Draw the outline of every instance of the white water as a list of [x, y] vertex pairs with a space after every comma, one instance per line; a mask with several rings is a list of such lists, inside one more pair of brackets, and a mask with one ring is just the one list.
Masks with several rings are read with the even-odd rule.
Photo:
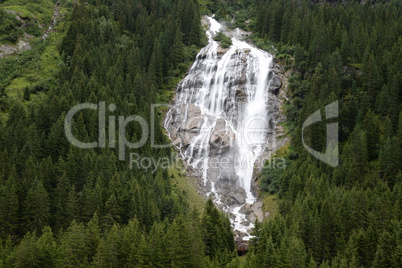
[[[256, 202], [251, 190], [251, 183], [256, 159], [261, 155], [267, 142], [267, 136], [269, 131], [268, 104], [268, 78], [272, 57], [266, 52], [254, 47], [238, 38], [239, 30], [231, 32], [233, 45], [224, 54], [219, 48], [219, 44], [212, 39], [224, 27], [211, 17], [207, 17], [209, 21], [210, 26], [206, 33], [209, 39], [209, 44], [200, 51], [186, 78], [179, 84], [175, 101], [175, 105], [166, 116], [165, 127], [172, 139], [171, 125], [175, 119], [172, 111], [180, 106], [180, 118], [189, 121], [176, 123], [177, 129], [183, 128], [186, 124], [192, 126], [192, 134], [187, 145], [182, 142], [178, 145], [183, 159], [193, 168], [201, 171], [204, 184], [208, 189], [206, 194], [214, 196], [214, 202], [224, 210], [232, 215], [233, 228], [249, 235], [253, 223], [247, 223], [246, 215], [239, 211], [245, 202], [251, 204]], [[245, 195], [243, 204], [233, 204], [227, 201], [233, 184], [224, 185], [234, 180], [235, 184], [244, 189]], [[215, 138], [219, 136], [225, 142], [226, 150], [220, 148], [212, 154], [211, 137]], [[212, 158], [217, 156], [221, 160], [225, 158], [229, 159], [229, 168], [216, 167], [212, 166]], [[200, 109], [199, 126], [195, 127], [188, 122], [193, 118], [187, 118], [188, 114], [197, 110]], [[238, 96], [238, 92], [245, 94], [241, 100]], [[189, 110], [189, 105], [193, 105], [193, 111]]]

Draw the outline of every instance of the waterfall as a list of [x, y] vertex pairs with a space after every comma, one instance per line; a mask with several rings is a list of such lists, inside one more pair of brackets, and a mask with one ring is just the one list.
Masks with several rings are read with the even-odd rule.
[[[193, 170], [193, 174], [201, 179], [206, 194], [212, 197], [214, 201], [218, 206], [229, 214], [234, 229], [244, 234], [248, 237], [253, 226], [252, 221], [248, 219], [243, 207], [246, 204], [253, 204], [256, 199], [253, 194], [251, 185], [255, 163], [266, 148], [270, 134], [273, 130], [270, 126], [270, 116], [269, 112], [270, 94], [268, 89], [271, 78], [270, 73], [273, 57], [269, 54], [241, 40], [241, 31], [237, 29], [233, 31], [228, 31], [212, 17], [206, 17], [209, 26], [206, 32], [209, 42], [198, 54], [188, 74], [178, 85], [174, 105], [167, 114], [165, 122], [165, 127], [173, 143], [177, 148], [186, 164]], [[232, 44], [228, 49], [222, 49], [213, 38], [219, 31], [224, 31], [227, 35], [231, 36]]]

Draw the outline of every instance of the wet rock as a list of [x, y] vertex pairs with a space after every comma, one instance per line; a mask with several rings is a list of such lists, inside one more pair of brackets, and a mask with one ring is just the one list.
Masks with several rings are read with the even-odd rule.
[[187, 116], [188, 120], [190, 118], [197, 117], [201, 115], [201, 111], [199, 107], [197, 105], [193, 104], [188, 104], [187, 111]]
[[232, 144], [235, 139], [235, 135], [232, 130], [224, 119], [220, 118], [221, 119], [218, 119], [214, 128], [210, 136], [210, 155], [215, 155], [218, 153], [222, 153], [226, 151]]
[[230, 99], [225, 99], [224, 106], [225, 111], [228, 113], [232, 113], [233, 107], [234, 109], [234, 104], [232, 100]]
[[282, 84], [278, 76], [275, 75], [272, 79], [269, 86], [269, 92], [270, 92], [275, 95], [277, 96], [279, 93], [280, 87], [281, 89]]
[[244, 221], [240, 223], [245, 226], [249, 226], [250, 224], [251, 223], [247, 221]]
[[239, 204], [244, 204], [246, 200], [245, 199], [245, 198], [242, 194], [238, 193], [237, 193], [233, 195], [233, 199]]
[[220, 56], [224, 55], [229, 49], [230, 48], [226, 48], [218, 47], [217, 51], [217, 55]]
[[249, 215], [252, 211], [252, 204], [249, 204], [247, 203], [243, 205], [239, 211], [240, 212], [246, 215]]
[[245, 88], [241, 87], [236, 87], [235, 91], [235, 95], [238, 100], [244, 102], [246, 102], [248, 98], [247, 92], [246, 92]]
[[234, 220], [236, 217], [236, 215], [232, 213], [229, 213], [228, 215], [230, 219]]
[[233, 232], [237, 240], [238, 239], [240, 242], [244, 236], [244, 232], [243, 234], [242, 232], [238, 230], [234, 230], [234, 232]]
[[[180, 143], [184, 147], [188, 147], [193, 139], [199, 132], [204, 119], [201, 115], [201, 111], [199, 107], [193, 104], [186, 105], [182, 104], [172, 109], [172, 118], [167, 128], [174, 143], [177, 147]], [[198, 146], [196, 149], [200, 149]], [[177, 129], [178, 125], [180, 127]]]
[[236, 86], [238, 85], [242, 85], [246, 83], [247, 79], [246, 75], [244, 72], [242, 75], [238, 76], [234, 79], [234, 85]]
[[220, 173], [218, 168], [210, 168], [207, 170], [207, 174], [208, 178], [210, 178], [211, 181], [216, 181], [218, 179], [219, 175], [219, 173]]

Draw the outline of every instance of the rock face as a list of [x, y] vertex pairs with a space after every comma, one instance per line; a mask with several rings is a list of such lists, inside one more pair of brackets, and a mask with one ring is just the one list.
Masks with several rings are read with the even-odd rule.
[[[212, 38], [218, 28], [213, 20], [204, 18], [205, 22], [209, 21], [210, 30], [206, 32], [210, 39], [209, 44], [201, 50], [188, 74], [184, 80], [180, 82], [177, 88], [173, 108], [166, 114], [165, 127], [173, 143], [182, 157], [187, 168], [187, 175], [198, 178], [200, 191], [204, 194], [213, 198], [216, 205], [229, 214], [233, 225], [240, 237], [249, 235], [255, 219], [262, 220], [264, 216], [261, 202], [254, 202], [257, 191], [254, 170], [258, 172], [257, 165], [277, 148], [276, 143], [278, 125], [283, 119], [280, 111], [281, 101], [279, 97], [282, 85], [281, 78], [281, 67], [266, 53], [246, 43], [232, 38], [233, 46], [223, 51]], [[264, 119], [263, 125], [253, 125], [253, 118]], [[227, 35], [236, 36], [246, 36], [246, 33], [232, 33]], [[252, 130], [260, 130], [256, 134], [247, 132], [250, 125]]]
[[169, 133], [174, 145], [178, 146], [180, 144], [185, 147], [189, 145], [191, 141], [199, 132], [202, 123], [203, 117], [201, 117], [201, 111], [199, 107], [193, 104], [182, 104], [171, 110], [172, 116], [173, 121], [169, 124], [167, 129]]
[[271, 74], [272, 78], [269, 87], [269, 91], [273, 94], [277, 96], [278, 96], [280, 90], [282, 86], [282, 82], [281, 82], [283, 78], [283, 70], [282, 66], [277, 63], [276, 60], [272, 61], [272, 62], [270, 67], [272, 71]]
[[223, 118], [219, 118], [216, 122], [215, 126], [212, 131], [210, 137], [210, 155], [215, 155], [225, 153], [230, 147], [233, 143], [235, 139], [235, 134], [227, 123]]
[[0, 45], [0, 58], [5, 57], [23, 52], [32, 48], [29, 42], [34, 37], [30, 35], [26, 33], [25, 33], [23, 38], [22, 38], [15, 44], [6, 44]]

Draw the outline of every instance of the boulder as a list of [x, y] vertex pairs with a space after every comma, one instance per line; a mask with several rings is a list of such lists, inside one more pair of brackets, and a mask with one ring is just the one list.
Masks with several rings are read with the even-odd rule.
[[238, 193], [235, 193], [232, 197], [236, 202], [240, 204], [244, 204], [246, 202], [245, 198], [242, 194]]
[[244, 221], [240, 223], [245, 226], [249, 226], [250, 224], [251, 223], [247, 221]]
[[246, 215], [249, 215], [252, 211], [252, 205], [247, 203], [243, 205], [239, 211], [240, 212]]
[[252, 213], [248, 215], [247, 218], [249, 222], [255, 222], [255, 221], [257, 218], [255, 214]]
[[262, 206], [263, 205], [261, 201], [257, 202], [255, 202], [252, 207], [253, 212], [256, 217], [259, 220], [257, 221], [262, 221], [264, 217], [263, 213]]
[[220, 56], [224, 55], [229, 49], [230, 48], [222, 48], [220, 45], [217, 50], [217, 55]]

